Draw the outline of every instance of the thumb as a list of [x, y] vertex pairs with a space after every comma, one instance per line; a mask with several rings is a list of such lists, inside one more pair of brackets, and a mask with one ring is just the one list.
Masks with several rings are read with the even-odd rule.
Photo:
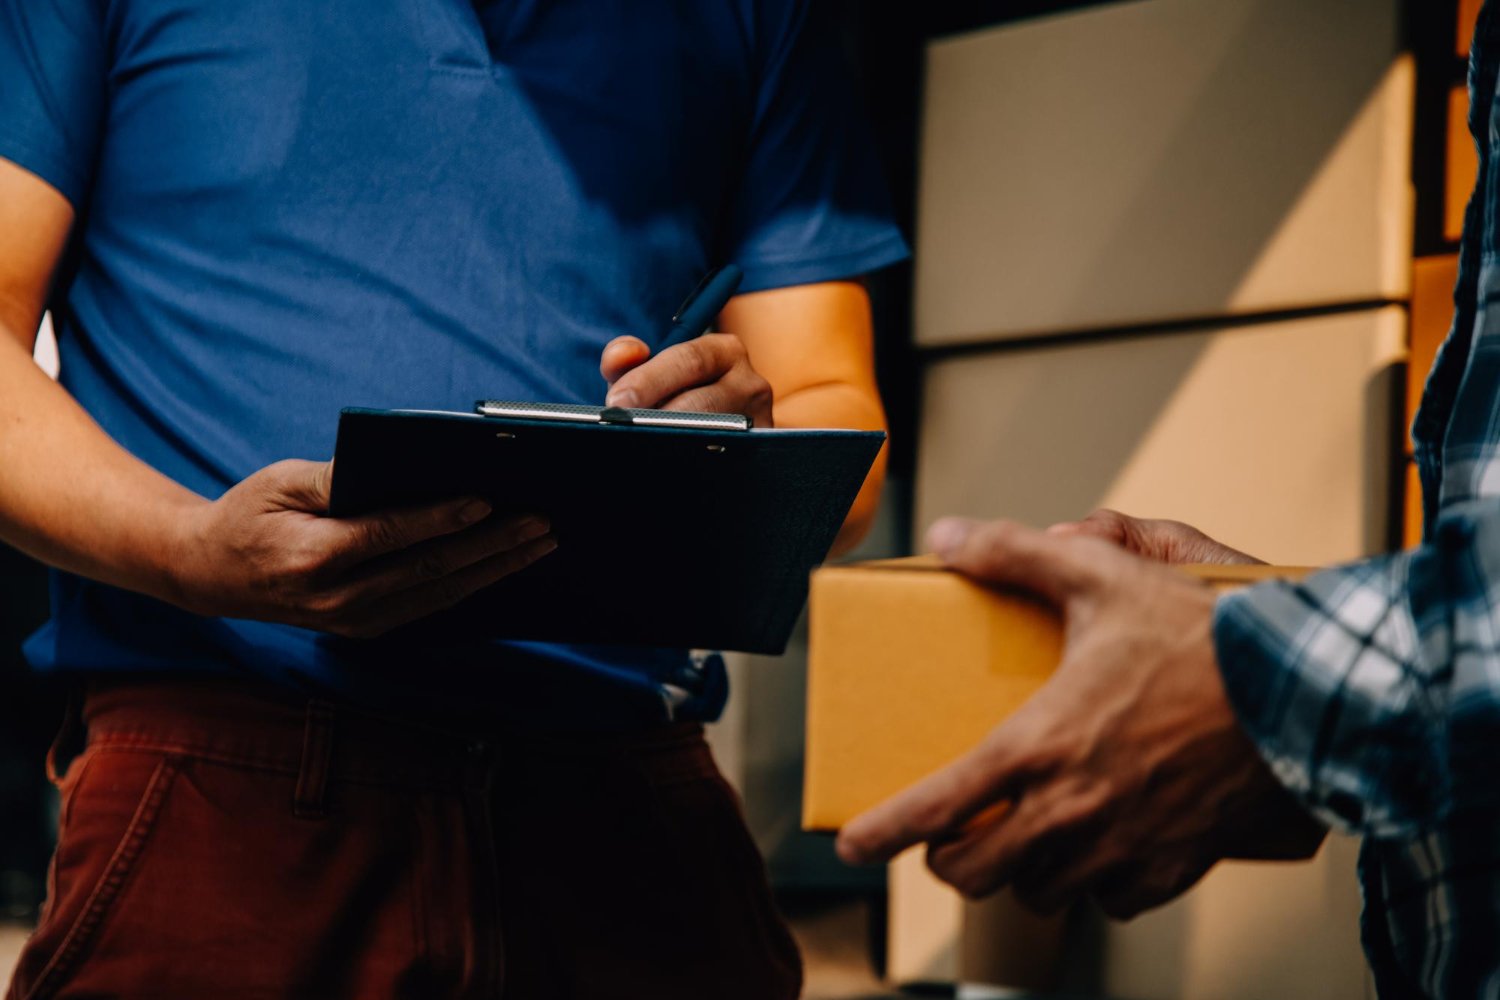
[[651, 348], [639, 338], [627, 335], [614, 338], [603, 349], [600, 360], [600, 374], [611, 386], [627, 372], [643, 363], [651, 357]]
[[1058, 606], [1081, 592], [1093, 589], [1102, 582], [1101, 565], [1118, 551], [1098, 540], [1040, 532], [1005, 520], [985, 523], [950, 517], [934, 524], [927, 537], [932, 548], [949, 567], [985, 583], [1017, 587], [1040, 595]]
[[264, 470], [262, 474], [272, 476], [271, 484], [285, 501], [287, 508], [314, 513], [323, 513], [328, 511], [331, 493], [333, 462], [318, 462], [298, 460], [284, 460]]

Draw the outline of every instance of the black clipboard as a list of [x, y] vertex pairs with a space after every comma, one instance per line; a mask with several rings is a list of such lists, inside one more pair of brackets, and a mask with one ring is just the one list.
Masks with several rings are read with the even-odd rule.
[[468, 635], [507, 639], [735, 650], [773, 654], [783, 651], [806, 598], [809, 574], [825, 557], [885, 439], [883, 432], [654, 426], [623, 419], [618, 410], [602, 420], [499, 417], [469, 413], [348, 408], [340, 412], [330, 515], [347, 516], [467, 495], [482, 495], [500, 512], [536, 512], [549, 516], [560, 547], [546, 558], [440, 614], [397, 630], [401, 634]]

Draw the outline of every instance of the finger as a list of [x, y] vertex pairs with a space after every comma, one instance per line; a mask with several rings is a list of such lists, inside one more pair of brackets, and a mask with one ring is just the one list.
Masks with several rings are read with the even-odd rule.
[[770, 385], [759, 375], [747, 369], [743, 371], [733, 371], [717, 382], [681, 393], [659, 404], [662, 409], [691, 412], [739, 413], [757, 417], [756, 426], [766, 426], [766, 418], [770, 412], [772, 392]]
[[612, 339], [601, 352], [600, 374], [611, 386], [628, 371], [645, 362], [651, 355], [651, 348], [639, 338], [631, 336], [622, 336]]
[[343, 585], [335, 598], [344, 607], [355, 607], [421, 584], [439, 580], [476, 563], [548, 534], [550, 526], [546, 519], [532, 515], [504, 518], [492, 518], [466, 530], [419, 544], [363, 566], [354, 578]]
[[1263, 563], [1259, 559], [1223, 544], [1190, 525], [1176, 520], [1137, 518], [1110, 509], [1098, 509], [1081, 521], [1058, 524], [1048, 529], [1049, 534], [1097, 537], [1145, 558], [1165, 563], [1246, 564]]
[[1040, 848], [1036, 843], [1036, 811], [1023, 800], [999, 819], [983, 825], [969, 824], [959, 836], [930, 843], [926, 859], [929, 870], [969, 899], [978, 899], [991, 894], [1010, 882], [1023, 859]]
[[388, 511], [348, 518], [324, 518], [308, 528], [323, 551], [322, 568], [331, 574], [340, 574], [364, 562], [402, 550], [424, 541], [463, 530], [480, 522], [490, 514], [491, 506], [479, 497], [467, 497], [432, 505]]
[[1119, 552], [1092, 539], [1059, 537], [1004, 521], [984, 523], [955, 518], [938, 521], [928, 532], [929, 545], [949, 567], [988, 583], [1015, 586], [1039, 594], [1059, 606], [1078, 593], [1097, 587], [1104, 579], [1104, 565]]
[[477, 592], [531, 565], [556, 549], [558, 541], [549, 534], [504, 552], [499, 553], [434, 582], [420, 585], [373, 603], [352, 620], [349, 634], [362, 637], [373, 636], [452, 607]]
[[714, 413], [743, 413], [747, 411], [730, 387], [723, 382], [718, 382], [713, 384], [692, 389], [655, 404], [659, 409], [683, 412]]
[[980, 811], [1007, 797], [1022, 780], [1020, 761], [1008, 757], [1004, 743], [988, 738], [984, 744], [909, 788], [855, 818], [841, 830], [835, 847], [844, 863], [860, 865], [887, 861], [911, 845], [953, 833]]
[[1132, 537], [1131, 528], [1132, 518], [1110, 509], [1101, 508], [1091, 512], [1082, 520], [1057, 523], [1046, 529], [1048, 534], [1066, 536], [1088, 536], [1095, 537], [1119, 546], [1128, 548]]
[[327, 511], [331, 492], [333, 463], [296, 460], [284, 460], [267, 467], [256, 475], [266, 478], [266, 487], [276, 494], [276, 498], [285, 509], [321, 514]]
[[718, 334], [708, 334], [693, 340], [673, 346], [624, 374], [613, 385], [606, 396], [606, 405], [633, 408], [656, 407], [662, 402], [689, 389], [710, 384], [717, 381], [733, 368], [743, 354], [743, 348], [733, 336]]

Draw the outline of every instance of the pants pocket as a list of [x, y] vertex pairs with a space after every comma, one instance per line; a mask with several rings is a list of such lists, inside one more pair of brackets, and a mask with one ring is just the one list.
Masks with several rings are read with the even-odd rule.
[[97, 766], [91, 755], [74, 763], [81, 770], [76, 786], [69, 790], [68, 815], [53, 861], [53, 897], [49, 899], [43, 921], [22, 952], [10, 993], [16, 1000], [46, 1000], [56, 995], [82, 965], [135, 869], [181, 766], [177, 758], [156, 754], [111, 754], [112, 759]]

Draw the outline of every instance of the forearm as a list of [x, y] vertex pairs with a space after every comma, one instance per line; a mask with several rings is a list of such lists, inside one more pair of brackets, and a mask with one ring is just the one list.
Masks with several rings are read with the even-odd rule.
[[208, 502], [133, 457], [108, 437], [65, 390], [38, 369], [23, 345], [29, 340], [8, 329], [0, 329], [0, 500], [0, 539], [45, 562], [67, 571], [169, 600], [176, 597], [169, 570], [181, 546], [177, 535], [189, 512]]
[[[831, 382], [804, 388], [777, 399], [774, 404], [774, 417], [778, 427], [840, 428], [884, 431], [886, 427], [885, 415], [877, 394], [873, 390], [845, 382]], [[854, 547], [868, 531], [875, 515], [885, 477], [887, 449], [883, 446], [834, 543], [832, 554], [840, 554]]]

